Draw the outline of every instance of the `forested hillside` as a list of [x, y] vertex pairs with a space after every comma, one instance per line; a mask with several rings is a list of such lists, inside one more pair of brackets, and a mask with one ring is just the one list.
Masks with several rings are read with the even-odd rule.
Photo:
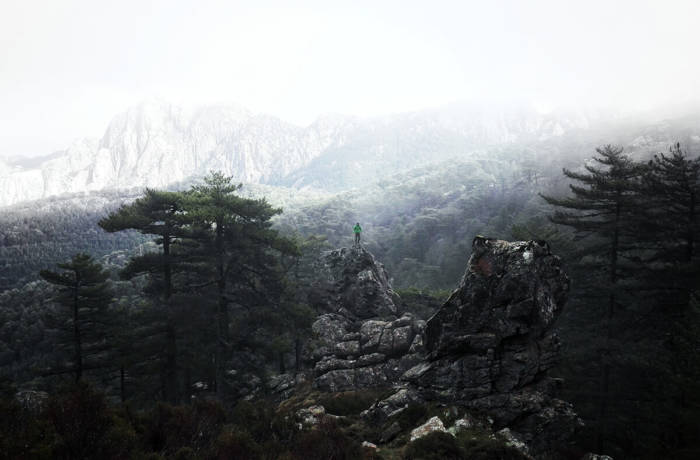
[[[549, 374], [563, 378], [561, 392], [586, 423], [577, 436], [577, 449], [614, 454], [615, 458], [658, 458], [671, 451], [679, 458], [692, 458], [697, 453], [700, 362], [697, 357], [699, 323], [697, 294], [699, 213], [697, 207], [700, 170], [694, 143], [654, 149], [671, 133], [691, 133], [682, 128], [639, 131], [627, 150], [609, 145], [582, 151], [592, 140], [540, 143], [540, 148], [492, 148], [422, 166], [335, 194], [318, 190], [249, 185], [240, 189], [216, 175], [166, 191], [96, 194], [40, 202], [3, 211], [0, 227], [4, 291], [0, 296], [0, 363], [3, 377], [20, 389], [52, 390], [71, 380], [75, 369], [74, 344], [62, 330], [71, 323], [61, 312], [56, 291], [47, 281], [38, 281], [40, 270], [55, 271], [59, 262], [72, 271], [81, 265], [75, 254], [86, 252], [108, 269], [113, 301], [92, 313], [83, 325], [110, 323], [100, 339], [87, 343], [82, 375], [114, 401], [132, 401], [147, 408], [155, 401], [178, 402], [197, 391], [231, 403], [242, 397], [257, 397], [263, 385], [290, 385], [278, 375], [304, 371], [303, 345], [313, 319], [315, 265], [323, 250], [352, 245], [352, 224], [362, 223], [362, 245], [384, 264], [394, 287], [404, 296], [403, 307], [425, 318], [460, 281], [476, 235], [512, 240], [543, 240], [561, 260], [572, 282], [570, 299], [557, 323], [562, 357]], [[262, 215], [260, 230], [248, 226], [246, 215]], [[146, 226], [136, 202], [152, 205]], [[234, 239], [217, 239], [215, 230], [228, 228]], [[558, 155], [566, 145], [573, 146], [571, 155]], [[48, 282], [65, 279], [43, 274]], [[176, 242], [166, 254], [165, 241]], [[221, 206], [236, 210], [218, 214]], [[270, 206], [258, 199], [268, 195]]]
[[147, 240], [134, 233], [111, 235], [107, 234], [96, 225], [99, 219], [111, 210], [116, 209], [121, 203], [132, 201], [141, 191], [129, 193], [94, 193], [72, 197], [57, 198], [6, 208], [0, 214], [0, 291], [14, 287], [19, 287], [24, 283], [37, 279], [39, 270], [51, 265], [65, 260], [77, 252], [88, 252], [98, 257], [120, 250], [131, 249]]

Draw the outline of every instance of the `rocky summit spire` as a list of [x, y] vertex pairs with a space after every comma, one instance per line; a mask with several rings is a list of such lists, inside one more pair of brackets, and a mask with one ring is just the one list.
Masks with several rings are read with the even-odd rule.
[[307, 359], [314, 367], [314, 384], [317, 388], [328, 391], [335, 391], [391, 385], [407, 370], [420, 360], [424, 322], [407, 313], [401, 315], [398, 306], [398, 297], [392, 289], [382, 263], [377, 263], [371, 253], [362, 248], [343, 248], [325, 252], [317, 267], [317, 281], [314, 287], [311, 302], [317, 310], [327, 312], [319, 316], [312, 326], [316, 339], [310, 344]]
[[567, 298], [569, 280], [561, 268], [560, 259], [551, 253], [547, 244], [541, 241], [511, 242], [478, 237], [473, 240], [473, 252], [460, 285], [433, 317], [428, 320], [425, 332], [426, 357], [424, 361], [404, 374], [403, 378], [419, 399], [459, 405], [480, 414], [485, 414], [493, 421], [495, 429], [507, 429], [527, 444], [532, 454], [547, 452], [552, 446], [569, 437], [580, 423], [570, 404], [554, 398], [557, 387], [561, 382], [546, 375], [546, 371], [553, 366], [558, 355], [559, 343], [557, 336], [551, 329]]
[[392, 288], [383, 265], [375, 260], [372, 254], [360, 246], [356, 248], [341, 248], [325, 252], [316, 266], [317, 276], [315, 291], [318, 295], [311, 299], [314, 307], [321, 311], [332, 313], [339, 313], [349, 318], [358, 319], [379, 318], [396, 318], [399, 313], [397, 297]]

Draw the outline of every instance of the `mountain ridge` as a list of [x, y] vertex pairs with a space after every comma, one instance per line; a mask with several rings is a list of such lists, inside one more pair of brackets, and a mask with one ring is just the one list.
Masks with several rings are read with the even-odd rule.
[[[373, 178], [451, 156], [464, 154], [477, 146], [506, 144], [547, 139], [578, 129], [588, 129], [594, 121], [584, 114], [575, 116], [543, 115], [532, 109], [505, 110], [480, 106], [456, 106], [363, 119], [333, 114], [322, 116], [306, 127], [297, 126], [270, 115], [257, 114], [237, 106], [216, 105], [185, 109], [161, 100], [148, 100], [114, 117], [100, 139], [78, 139], [66, 149], [29, 161], [0, 162], [0, 188], [6, 192], [0, 196], [0, 206], [68, 193], [140, 187], [165, 187], [219, 170], [242, 182], [303, 187], [331, 188], [335, 191], [363, 183], [369, 170]], [[350, 177], [338, 177], [344, 170], [350, 171]], [[334, 187], [325, 179], [340, 180]]]

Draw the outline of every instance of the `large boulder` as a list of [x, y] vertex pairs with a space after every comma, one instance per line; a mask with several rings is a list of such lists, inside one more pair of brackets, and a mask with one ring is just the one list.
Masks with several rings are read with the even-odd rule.
[[554, 397], [561, 382], [546, 375], [546, 371], [555, 364], [559, 348], [558, 336], [551, 329], [567, 298], [569, 280], [562, 270], [559, 258], [552, 254], [547, 244], [540, 241], [510, 242], [478, 237], [473, 241], [473, 252], [461, 283], [435, 315], [428, 320], [425, 332], [426, 359], [405, 373], [403, 378], [422, 399], [459, 405], [492, 418], [496, 429], [508, 428], [528, 443], [533, 453], [544, 453], [571, 435], [580, 423], [570, 405]]

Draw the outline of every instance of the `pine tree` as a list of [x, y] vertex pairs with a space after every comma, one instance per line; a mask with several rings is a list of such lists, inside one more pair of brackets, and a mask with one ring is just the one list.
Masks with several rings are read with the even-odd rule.
[[641, 238], [649, 248], [645, 281], [647, 291], [654, 297], [654, 335], [660, 344], [655, 351], [658, 358], [654, 366], [661, 391], [657, 393], [653, 406], [654, 418], [659, 421], [666, 452], [684, 449], [696, 442], [700, 401], [696, 396], [700, 391], [700, 360], [697, 355], [700, 320], [697, 291], [700, 270], [700, 158], [689, 159], [678, 143], [671, 147], [668, 154], [659, 153], [650, 161], [641, 187], [647, 206], [639, 226]]
[[594, 303], [604, 297], [606, 308], [603, 328], [605, 332], [599, 354], [600, 372], [600, 388], [598, 397], [597, 448], [600, 452], [605, 452], [605, 437], [608, 430], [609, 407], [611, 392], [611, 377], [614, 337], [618, 331], [614, 330], [615, 314], [622, 305], [622, 283], [632, 278], [636, 272], [628, 256], [636, 250], [635, 240], [634, 216], [639, 213], [638, 181], [643, 169], [623, 153], [623, 148], [608, 145], [596, 150], [599, 156], [592, 158], [598, 165], [588, 164], [584, 166], [585, 172], [575, 172], [564, 168], [564, 175], [581, 185], [570, 184], [572, 196], [564, 198], [543, 196], [546, 202], [558, 208], [550, 218], [553, 223], [571, 227], [581, 239], [588, 239], [586, 256], [581, 261], [591, 269], [593, 288], [584, 294]]
[[303, 345], [311, 330], [311, 325], [319, 313], [312, 308], [310, 298], [312, 296], [313, 282], [316, 276], [316, 263], [320, 258], [323, 251], [331, 248], [325, 236], [312, 235], [306, 238], [296, 237], [296, 243], [299, 253], [293, 259], [293, 264], [287, 272], [288, 277], [293, 286], [287, 300], [285, 315], [288, 320], [284, 332], [293, 344], [294, 356], [295, 374], [301, 371], [301, 357]]
[[689, 159], [678, 143], [671, 147], [668, 155], [661, 153], [655, 156], [649, 163], [647, 172], [644, 176], [643, 189], [647, 205], [642, 228], [644, 232], [641, 236], [647, 240], [654, 251], [651, 267], [657, 287], [663, 285], [666, 291], [667, 303], [669, 294], [674, 290], [675, 306], [681, 309], [688, 308], [691, 298], [698, 286], [697, 278], [700, 273], [697, 261], [700, 254], [700, 188], [700, 158]]
[[240, 186], [232, 183], [232, 178], [215, 171], [204, 179], [204, 184], [193, 187], [188, 197], [186, 209], [187, 218], [200, 242], [200, 264], [204, 266], [203, 272], [207, 280], [198, 287], [216, 286], [217, 324], [215, 355], [215, 390], [221, 398], [226, 394], [226, 367], [233, 345], [230, 335], [230, 322], [229, 308], [232, 303], [245, 308], [249, 316], [256, 316], [258, 321], [248, 321], [247, 333], [252, 334], [257, 328], [249, 326], [265, 324], [266, 308], [279, 304], [279, 299], [284, 289], [278, 258], [284, 254], [294, 254], [296, 250], [292, 241], [281, 237], [271, 227], [271, 218], [282, 211], [273, 208], [264, 200], [249, 199], [235, 195]]
[[72, 369], [76, 383], [80, 381], [85, 370], [96, 366], [87, 360], [104, 350], [99, 341], [105, 334], [104, 313], [112, 299], [112, 291], [108, 282], [109, 275], [99, 263], [94, 262], [89, 255], [80, 253], [74, 256], [70, 262], [62, 263], [57, 265], [64, 272], [55, 272], [47, 270], [42, 270], [39, 275], [50, 283], [58, 287], [58, 294], [55, 299], [66, 309], [68, 319], [65, 323], [66, 331], [73, 349]]
[[178, 245], [182, 244], [187, 235], [186, 227], [183, 221], [183, 210], [182, 205], [184, 197], [183, 193], [161, 191], [146, 189], [145, 196], [123, 206], [99, 222], [100, 227], [109, 232], [114, 232], [132, 229], [144, 234], [159, 236], [154, 242], [162, 248], [160, 253], [148, 253], [132, 258], [123, 271], [122, 276], [128, 279], [141, 274], [149, 274], [153, 283], [153, 289], [160, 298], [166, 317], [166, 360], [162, 386], [165, 399], [174, 403], [179, 399], [178, 385], [177, 338], [176, 315], [173, 297], [175, 290], [173, 277], [179, 266]]

